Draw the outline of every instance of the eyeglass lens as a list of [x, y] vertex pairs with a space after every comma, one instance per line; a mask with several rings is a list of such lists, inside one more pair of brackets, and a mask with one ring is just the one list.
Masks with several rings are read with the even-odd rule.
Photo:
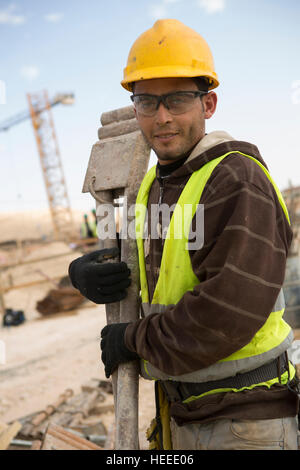
[[169, 111], [173, 114], [180, 114], [186, 112], [194, 105], [195, 99], [199, 96], [198, 92], [177, 92], [166, 95], [159, 96], [155, 95], [138, 95], [132, 97], [136, 107], [137, 111], [145, 115], [150, 116], [155, 114], [161, 101]]

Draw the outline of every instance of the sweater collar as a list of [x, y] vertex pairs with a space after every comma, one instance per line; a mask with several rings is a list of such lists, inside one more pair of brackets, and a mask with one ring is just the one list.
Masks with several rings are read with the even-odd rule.
[[[175, 178], [185, 176], [199, 169], [208, 162], [228, 152], [238, 151], [249, 154], [258, 160], [267, 168], [266, 164], [262, 158], [258, 149], [255, 145], [244, 141], [237, 141], [226, 132], [224, 131], [213, 131], [213, 132], [206, 134], [193, 149], [188, 157], [183, 157], [182, 159], [178, 159], [178, 163], [180, 161], [179, 167], [171, 169], [169, 176], [163, 176], [166, 178], [174, 177]], [[157, 164], [156, 174], [159, 179], [159, 167]]]

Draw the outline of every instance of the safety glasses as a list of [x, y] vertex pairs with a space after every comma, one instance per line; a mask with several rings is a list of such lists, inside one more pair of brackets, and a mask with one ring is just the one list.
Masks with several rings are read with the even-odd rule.
[[162, 95], [140, 94], [135, 94], [130, 97], [135, 106], [137, 112], [145, 116], [149, 117], [154, 116], [158, 109], [161, 101], [171, 114], [176, 115], [182, 114], [190, 110], [194, 105], [197, 98], [207, 94], [207, 92], [199, 91], [182, 91]]

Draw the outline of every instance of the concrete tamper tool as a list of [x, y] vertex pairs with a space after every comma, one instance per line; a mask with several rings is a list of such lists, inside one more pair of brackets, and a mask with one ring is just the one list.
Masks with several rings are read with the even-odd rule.
[[[113, 227], [114, 237], [111, 230], [104, 236], [102, 232], [99, 241], [99, 248], [109, 248], [118, 247], [117, 232], [114, 211], [110, 209], [116, 205], [115, 201], [121, 198], [126, 201], [126, 206], [130, 209], [135, 203], [137, 194], [142, 180], [147, 171], [151, 150], [139, 130], [132, 105], [101, 114], [101, 122], [102, 126], [98, 131], [99, 140], [93, 145], [83, 187], [83, 192], [90, 192], [96, 202], [97, 223], [105, 222], [106, 226]], [[139, 449], [138, 426], [138, 375], [139, 365], [136, 361], [118, 365], [118, 370], [114, 372], [112, 377], [115, 407], [116, 430], [115, 441], [115, 447], [119, 450]], [[132, 281], [126, 298], [120, 302], [105, 305], [106, 311], [107, 323], [129, 322], [139, 319], [140, 302], [139, 295], [139, 273], [136, 240], [132, 237], [126, 235], [125, 230], [134, 223], [134, 211], [123, 212], [121, 235], [121, 261], [126, 262], [131, 271], [131, 277]], [[114, 262], [114, 258], [104, 261]]]

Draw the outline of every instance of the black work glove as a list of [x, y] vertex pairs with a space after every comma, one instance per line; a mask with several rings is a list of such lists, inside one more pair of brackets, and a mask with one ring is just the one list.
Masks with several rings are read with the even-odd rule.
[[79, 290], [83, 296], [98, 304], [106, 304], [123, 300], [127, 294], [127, 288], [131, 284], [130, 275], [130, 270], [125, 262], [104, 262], [110, 257], [118, 257], [119, 251], [116, 247], [110, 249], [98, 250], [80, 257], [72, 261], [69, 267], [69, 276], [73, 286]]
[[108, 379], [109, 377], [118, 365], [118, 364], [127, 362], [138, 359], [139, 357], [136, 353], [131, 351], [125, 346], [125, 342], [124, 337], [126, 328], [129, 323], [114, 323], [116, 324], [111, 324], [104, 327], [101, 332], [101, 342], [100, 344], [102, 352], [101, 359], [105, 366], [105, 374]]

